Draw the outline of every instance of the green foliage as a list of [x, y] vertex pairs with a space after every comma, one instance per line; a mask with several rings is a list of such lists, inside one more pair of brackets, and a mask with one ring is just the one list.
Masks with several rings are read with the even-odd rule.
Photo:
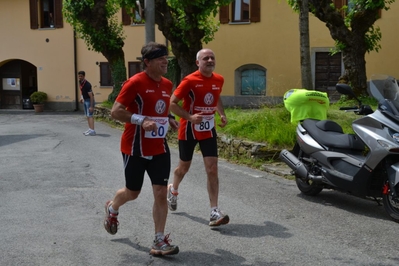
[[[205, 32], [202, 42], [207, 43], [214, 39], [215, 32], [219, 29], [220, 22], [214, 19], [217, 14], [219, 6], [227, 5], [233, 1], [231, 0], [222, 0], [218, 1], [200, 0], [195, 1], [189, 0], [166, 0], [168, 5], [172, 9], [175, 27], [177, 28], [171, 29], [174, 36], [181, 39], [186, 45], [190, 45], [187, 34], [191, 29], [199, 29]], [[195, 23], [193, 19], [188, 19], [193, 16], [195, 19]]]
[[47, 101], [47, 94], [45, 92], [39, 91], [35, 91], [37, 92], [34, 92], [30, 95], [30, 99], [33, 104], [42, 104]]
[[[368, 15], [366, 12], [373, 10], [378, 10], [380, 9], [389, 10], [389, 5], [395, 2], [395, 0], [349, 0], [347, 5], [342, 6], [342, 8], [335, 11], [339, 12], [343, 12], [345, 15], [343, 19], [346, 26], [350, 31], [354, 20], [358, 17]], [[381, 48], [380, 42], [382, 35], [379, 27], [375, 27], [372, 25], [367, 31], [364, 36], [366, 45], [366, 51], [369, 53], [373, 51], [379, 52]], [[331, 51], [332, 54], [334, 54], [344, 50], [346, 48], [346, 44], [339, 40], [335, 39], [335, 47]], [[289, 5], [296, 11], [299, 12], [299, 4], [300, 0], [286, 0]], [[310, 10], [314, 15], [315, 9], [310, 2]], [[336, 9], [332, 1], [329, 8]]]
[[181, 70], [176, 58], [177, 57], [171, 57], [169, 58], [168, 59], [168, 70], [165, 76], [167, 78], [173, 82], [174, 86], [176, 86], [180, 83], [181, 75]]
[[120, 91], [123, 83], [126, 79], [126, 68], [124, 62], [124, 60], [119, 60], [115, 62], [114, 61], [112, 72], [112, 78], [114, 82], [114, 87], [112, 91], [109, 95], [108, 97], [108, 101], [113, 102], [114, 102]]
[[[78, 37], [84, 40], [89, 50], [93, 50], [97, 52], [103, 52], [105, 46], [108, 50], [119, 49], [123, 43], [124, 37], [122, 26], [118, 21], [116, 14], [120, 9], [121, 0], [109, 0], [107, 1], [104, 9], [95, 7], [95, 0], [63, 0], [63, 14], [67, 22], [72, 25], [77, 34]], [[104, 25], [96, 25], [91, 18], [97, 19], [99, 16], [104, 20], [108, 22]]]

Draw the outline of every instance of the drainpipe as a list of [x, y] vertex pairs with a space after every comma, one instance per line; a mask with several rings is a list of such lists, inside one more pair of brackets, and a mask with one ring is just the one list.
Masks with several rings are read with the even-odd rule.
[[155, 0], [145, 0], [145, 9], [144, 7], [145, 15], [145, 29], [146, 43], [148, 43], [152, 41], [155, 41]]
[[79, 109], [79, 91], [77, 80], [78, 80], [78, 76], [77, 71], [78, 73], [77, 66], [77, 45], [76, 36], [76, 32], [74, 29], [73, 34], [73, 38], [74, 56], [74, 71], [75, 89], [75, 110], [73, 111], [78, 111]]

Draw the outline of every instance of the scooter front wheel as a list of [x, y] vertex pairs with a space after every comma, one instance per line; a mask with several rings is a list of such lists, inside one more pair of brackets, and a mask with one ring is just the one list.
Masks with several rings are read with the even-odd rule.
[[[388, 192], [383, 194], [383, 204], [386, 211], [389, 215], [394, 221], [399, 223], [399, 199], [394, 199], [391, 194], [389, 190], [388, 191]], [[386, 183], [385, 186], [389, 187], [388, 183]], [[396, 189], [397, 191], [395, 192], [399, 193], [398, 189]]]
[[304, 180], [299, 177], [297, 177], [295, 178], [298, 189], [304, 194], [310, 196], [315, 196], [320, 193], [323, 189], [323, 187], [322, 187], [314, 182], [313, 182], [310, 180]]

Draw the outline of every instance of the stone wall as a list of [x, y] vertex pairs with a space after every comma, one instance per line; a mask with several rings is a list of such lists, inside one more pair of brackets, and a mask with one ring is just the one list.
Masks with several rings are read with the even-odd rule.
[[[266, 161], [273, 160], [277, 160], [280, 150], [269, 150], [266, 144], [237, 139], [230, 138], [222, 134], [218, 134], [218, 148], [220, 156], [227, 159], [236, 158], [244, 158], [263, 159]], [[122, 127], [123, 123], [113, 119], [110, 114], [110, 110], [101, 106], [102, 105], [97, 105], [94, 114], [96, 118], [100, 118], [118, 127]], [[177, 132], [169, 131], [167, 138], [169, 144], [173, 145], [177, 145]]]

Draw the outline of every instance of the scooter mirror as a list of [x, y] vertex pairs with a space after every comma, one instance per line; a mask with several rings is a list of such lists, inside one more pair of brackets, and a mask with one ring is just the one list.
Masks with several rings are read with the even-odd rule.
[[349, 85], [343, 83], [340, 83], [336, 84], [336, 90], [341, 94], [352, 96], [354, 99], [358, 101], [359, 105], [361, 105], [361, 102], [356, 96], [352, 89]]
[[339, 84], [336, 84], [336, 90], [341, 94], [355, 96], [354, 92], [353, 91], [349, 85], [341, 83], [337, 83]]

